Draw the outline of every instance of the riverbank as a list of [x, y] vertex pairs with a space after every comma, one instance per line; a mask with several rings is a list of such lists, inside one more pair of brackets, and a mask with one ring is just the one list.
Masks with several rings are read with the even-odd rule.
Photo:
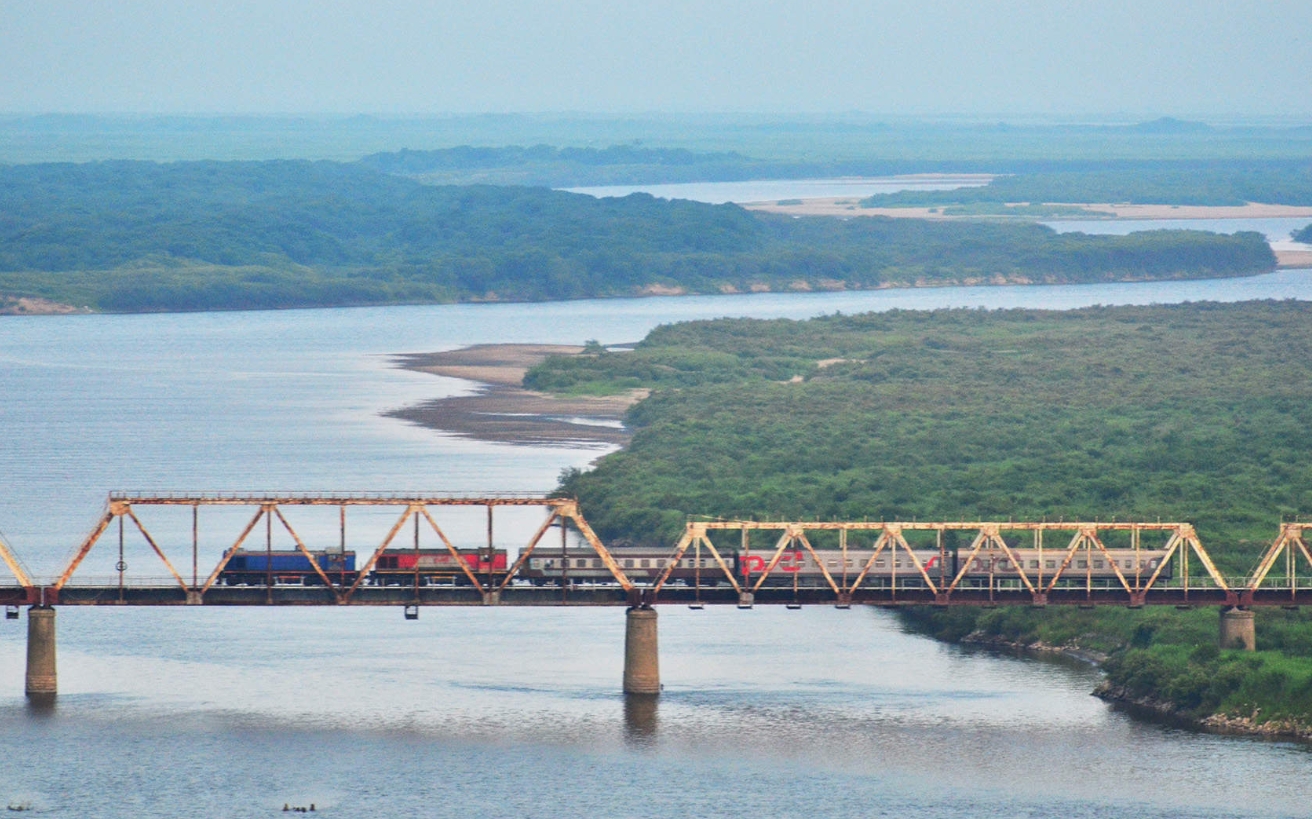
[[442, 432], [488, 442], [540, 446], [620, 446], [628, 441], [630, 434], [621, 421], [627, 409], [647, 394], [644, 389], [616, 395], [565, 397], [525, 389], [521, 386], [525, 371], [552, 356], [578, 356], [586, 354], [583, 346], [534, 344], [488, 344], [435, 353], [399, 355], [393, 362], [404, 369], [471, 381], [477, 385], [471, 394], [438, 399], [385, 413], [389, 416]]
[[[1156, 220], [1169, 219], [1192, 220], [1283, 218], [1312, 218], [1312, 207], [1251, 203], [1240, 206], [1208, 206], [1096, 203], [1042, 203], [1047, 207], [1077, 209], [1085, 213], [1074, 214], [1076, 218], [1099, 217], [1124, 220]], [[883, 216], [893, 218], [952, 220], [979, 217], [968, 213], [945, 213], [946, 206], [862, 207], [857, 197], [820, 197], [816, 198], [747, 203], [742, 206], [750, 210], [798, 216]], [[1032, 203], [1008, 203], [1003, 207], [1016, 208], [1029, 207]]]
[[1070, 658], [1098, 666], [1104, 676], [1090, 694], [1135, 716], [1204, 732], [1301, 741], [1312, 741], [1312, 712], [1305, 692], [1312, 679], [1312, 667], [1298, 647], [1306, 642], [1307, 624], [1297, 612], [1258, 611], [1264, 649], [1256, 652], [1222, 650], [1217, 647], [1215, 613], [1205, 609], [1183, 612], [1162, 609], [1034, 610], [1016, 608], [976, 609], [964, 607], [950, 610], [910, 609], [898, 613], [909, 630], [945, 643], [1038, 656]]

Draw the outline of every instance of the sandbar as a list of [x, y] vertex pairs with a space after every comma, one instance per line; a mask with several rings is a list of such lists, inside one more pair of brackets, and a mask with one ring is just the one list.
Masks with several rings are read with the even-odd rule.
[[390, 417], [399, 418], [432, 429], [477, 440], [530, 446], [593, 447], [622, 445], [628, 442], [631, 432], [621, 425], [625, 411], [648, 393], [644, 389], [613, 396], [557, 396], [522, 388], [522, 379], [529, 368], [554, 355], [582, 355], [583, 346], [530, 344], [488, 344], [435, 353], [396, 355], [395, 365], [411, 370], [472, 381], [478, 384], [474, 394], [436, 399], [386, 413]]
[[[1104, 214], [1108, 218], [1132, 220], [1189, 219], [1312, 218], [1312, 207], [1251, 203], [1240, 206], [1143, 205], [1098, 203], [1043, 203], [1057, 207], [1073, 207]], [[932, 207], [896, 207], [862, 208], [858, 197], [830, 197], [781, 201], [801, 204], [782, 204], [778, 201], [746, 203], [742, 206], [752, 210], [801, 216], [884, 216], [894, 218], [938, 219], [989, 218], [976, 215], [946, 215], [941, 212], [944, 206]], [[1062, 217], [1051, 217], [1043, 221], [1054, 221]], [[1015, 206], [1029, 203], [1008, 203]], [[1033, 216], [1022, 216], [1027, 219], [1034, 220]]]

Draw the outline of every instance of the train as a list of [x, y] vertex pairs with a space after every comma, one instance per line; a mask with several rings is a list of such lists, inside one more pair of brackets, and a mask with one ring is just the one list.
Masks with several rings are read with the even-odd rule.
[[[231, 553], [217, 581], [225, 585], [267, 585], [271, 580], [274, 585], [322, 585], [323, 577], [314, 568], [316, 564], [334, 585], [354, 584], [359, 577], [355, 551], [311, 551], [314, 561], [298, 550], [238, 550]], [[414, 584], [424, 585], [469, 583], [468, 576], [448, 549], [390, 550], [379, 557], [366, 578], [366, 584], [379, 586]], [[479, 576], [504, 576], [508, 570], [507, 551], [471, 548], [456, 550], [469, 570]]]
[[[764, 587], [826, 587], [825, 571], [841, 585], [844, 578], [853, 582], [876, 554], [870, 549], [826, 550], [785, 549], [767, 578]], [[536, 585], [562, 582], [566, 576], [573, 583], [609, 583], [615, 581], [601, 559], [589, 551], [537, 548], [518, 576]], [[1139, 550], [1109, 549], [1107, 554], [1077, 552], [1063, 571], [1061, 581], [1090, 580], [1115, 581], [1117, 568], [1127, 578], [1152, 576], [1167, 555], [1164, 550]], [[900, 587], [924, 585], [920, 571], [904, 550], [885, 550], [871, 563], [863, 585], [886, 585], [895, 579]], [[614, 549], [612, 555], [626, 575], [640, 585], [656, 581], [673, 558], [668, 550]], [[709, 550], [688, 550], [670, 572], [669, 581], [714, 586], [726, 581], [724, 570]], [[971, 583], [1020, 579], [1018, 567], [1001, 549], [978, 552], [962, 580]], [[725, 565], [742, 583], [755, 584], [774, 558], [771, 550], [752, 552], [731, 549], [719, 551]], [[1065, 551], [1010, 548], [1030, 581], [1054, 575], [1065, 559]], [[964, 550], [946, 551], [946, 564], [940, 567], [941, 554], [937, 549], [913, 549], [916, 559], [935, 583], [941, 575], [955, 579], [969, 553]], [[1170, 578], [1170, 564], [1162, 568], [1159, 579]]]
[[[973, 557], [963, 550], [951, 550], [942, 555], [935, 549], [913, 549], [915, 562], [903, 551], [885, 550], [871, 562], [874, 550], [809, 550], [792, 548], [784, 551], [764, 582], [765, 587], [826, 587], [825, 571], [843, 586], [866, 570], [864, 585], [911, 588], [925, 585], [916, 560], [935, 583], [941, 575], [955, 579], [967, 559], [971, 561], [961, 580], [974, 586], [1001, 581], [1020, 582], [1020, 563], [1031, 582], [1054, 575], [1067, 556], [1063, 550], [1010, 549], [1015, 561], [1000, 549], [982, 550]], [[268, 584], [322, 585], [323, 580], [314, 564], [336, 585], [355, 583], [359, 576], [354, 551], [313, 551], [314, 563], [300, 551], [233, 551], [218, 580], [225, 585], [263, 585]], [[448, 549], [397, 550], [383, 553], [366, 576], [365, 585], [468, 585], [468, 576]], [[516, 580], [538, 586], [570, 584], [606, 585], [616, 582], [600, 557], [587, 548], [566, 549], [538, 547], [522, 566]], [[1064, 569], [1060, 583], [1115, 582], [1117, 569], [1128, 579], [1150, 576], [1161, 568], [1159, 579], [1170, 579], [1171, 565], [1161, 566], [1167, 554], [1162, 550], [1109, 549], [1107, 554], [1078, 551]], [[721, 550], [724, 569], [709, 550], [686, 552], [670, 572], [669, 581], [713, 587], [725, 581], [725, 567], [743, 584], [755, 585], [769, 565], [773, 551]], [[641, 585], [656, 581], [673, 558], [668, 550], [625, 548], [612, 550], [612, 556], [630, 579]], [[456, 550], [470, 572], [479, 578], [500, 582], [512, 566], [506, 549], [466, 548]]]

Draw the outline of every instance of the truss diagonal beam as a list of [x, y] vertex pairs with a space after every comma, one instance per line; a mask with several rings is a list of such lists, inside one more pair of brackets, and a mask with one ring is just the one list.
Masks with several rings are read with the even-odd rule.
[[19, 586], [25, 589], [29, 589], [33, 588], [33, 583], [15, 556], [4, 541], [0, 538], [0, 557], [18, 582]]
[[190, 591], [189, 587], [165, 555], [154, 539], [145, 528], [130, 506], [126, 506], [122, 513], [130, 518], [143, 537], [164, 564], [181, 588], [185, 591]]
[[564, 519], [571, 520], [585, 540], [594, 550], [619, 584], [626, 592], [631, 591], [635, 588], [634, 583], [629, 579], [613, 556], [580, 513], [576, 502], [569, 500], [559, 501], [557, 511], [562, 519], [562, 525]]
[[426, 507], [419, 507], [418, 511], [428, 523], [444, 544], [448, 551], [476, 590], [481, 595], [486, 591], [457, 549], [438, 526]]
[[757, 592], [781, 559], [788, 546], [792, 544], [796, 538], [796, 532], [788, 528], [780, 537], [777, 543], [776, 548], [767, 564], [763, 569], [760, 576], [751, 590], [753, 594]]
[[[507, 573], [498, 586], [497, 591], [502, 591], [519, 572], [529, 559], [533, 551], [554, 522], [560, 519], [558, 514], [553, 510], [529, 541], [526, 547], [522, 551], [514, 564]], [[564, 525], [563, 520], [560, 525]]]
[[348, 602], [362, 583], [372, 570], [380, 557], [418, 508], [416, 504], [408, 505], [400, 517], [390, 530], [364, 566], [359, 568], [358, 574], [352, 585], [343, 595], [342, 603]]
[[261, 506], [239, 535], [231, 548], [225, 550], [220, 561], [206, 581], [201, 590], [202, 595], [210, 590], [237, 551], [239, 550], [255, 527], [268, 512], [268, 508]]
[[339, 604], [342, 600], [342, 594], [337, 585], [332, 583], [329, 577], [322, 569], [316, 556], [311, 553], [286, 519], [279, 508], [275, 506], [272, 510], [284, 528], [293, 539], [298, 549], [310, 563], [311, 567], [323, 582], [331, 591]]
[[68, 565], [56, 581], [53, 587], [57, 591], [63, 588], [94, 545], [104, 533], [115, 517], [115, 507], [112, 503], [96, 526], [80, 546]]

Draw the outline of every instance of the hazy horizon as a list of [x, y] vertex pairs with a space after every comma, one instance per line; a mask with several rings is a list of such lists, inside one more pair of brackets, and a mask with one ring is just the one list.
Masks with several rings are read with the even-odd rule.
[[450, 2], [394, 2], [381, 7], [356, 0], [270, 4], [237, 0], [217, 9], [180, 6], [158, 0], [124, 0], [111, 7], [82, 0], [2, 0], [0, 112], [8, 115], [75, 114], [233, 116], [461, 116], [503, 113], [638, 117], [724, 113], [748, 116], [853, 116], [920, 119], [969, 118], [1115, 119], [1131, 123], [1163, 116], [1210, 121], [1312, 118], [1307, 79], [1312, 71], [1312, 4], [1283, 1], [1257, 5], [1179, 0], [1120, 2], [1013, 0], [983, 4], [961, 0], [927, 0], [916, 4], [843, 0], [804, 4], [787, 0], [732, 1], [709, 5], [677, 0], [621, 8], [582, 0], [537, 4], [492, 0], [473, 8]]

